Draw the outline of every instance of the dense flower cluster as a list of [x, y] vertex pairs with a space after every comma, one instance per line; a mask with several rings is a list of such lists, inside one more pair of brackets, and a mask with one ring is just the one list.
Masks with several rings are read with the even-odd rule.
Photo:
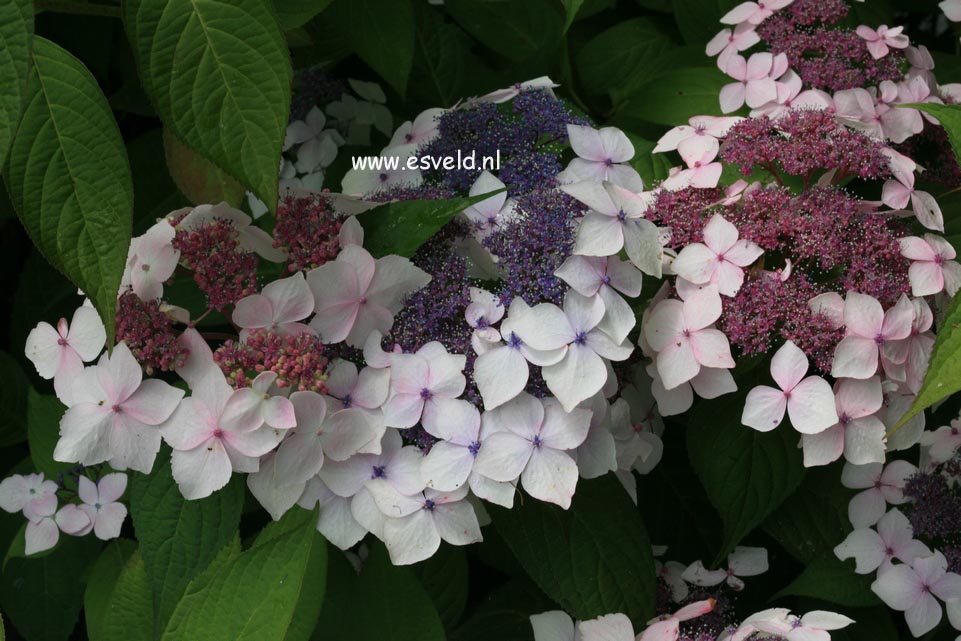
[[257, 292], [257, 272], [258, 260], [255, 254], [240, 248], [237, 230], [227, 220], [214, 220], [195, 229], [183, 229], [175, 237], [171, 245], [178, 251], [185, 266], [192, 271], [196, 283], [207, 299], [209, 307], [219, 311], [245, 296]]
[[116, 331], [117, 339], [126, 343], [134, 356], [149, 376], [155, 370], [168, 371], [182, 366], [187, 355], [187, 351], [177, 340], [179, 334], [175, 326], [176, 322], [161, 308], [161, 304], [156, 300], [143, 300], [131, 291], [123, 293], [118, 299], [116, 319]]
[[884, 80], [895, 81], [901, 78], [901, 67], [905, 60], [903, 52], [896, 50], [880, 58], [873, 56], [866, 46], [864, 39], [852, 30], [839, 26], [849, 13], [849, 6], [841, 0], [796, 0], [760, 24], [756, 31], [770, 52], [786, 54], [793, 69], [807, 86], [830, 92], [877, 84]]
[[274, 231], [274, 245], [287, 253], [287, 271], [296, 272], [320, 266], [336, 257], [340, 247], [341, 217], [336, 213], [328, 200], [318, 196], [297, 197], [288, 195], [281, 200], [278, 206]]
[[236, 388], [250, 387], [257, 376], [265, 372], [271, 372], [277, 376], [274, 382], [277, 388], [304, 391], [325, 392], [328, 361], [323, 344], [316, 335], [308, 333], [290, 334], [258, 328], [248, 332], [243, 341], [228, 340], [214, 351], [213, 357], [230, 384]]
[[[116, 537], [127, 512], [119, 502], [129, 469], [149, 474], [165, 442], [174, 479], [186, 499], [206, 498], [242, 473], [253, 496], [275, 520], [293, 508], [319, 509], [317, 529], [339, 548], [353, 548], [368, 534], [384, 542], [394, 564], [413, 564], [432, 556], [443, 542], [463, 546], [483, 539], [484, 501], [512, 509], [520, 487], [530, 498], [569, 508], [579, 481], [613, 473], [637, 504], [637, 478], [661, 461], [664, 417], [685, 413], [696, 401], [734, 393], [749, 379], [740, 418], [744, 430], [794, 429], [807, 467], [843, 461], [842, 484], [857, 491], [848, 509], [853, 531], [834, 551], [841, 560], [854, 558], [858, 574], [875, 574], [872, 590], [920, 637], [938, 625], [945, 607], [954, 626], [961, 618], [961, 525], [958, 521], [961, 423], [926, 432], [923, 414], [896, 428], [919, 392], [933, 348], [935, 317], [961, 286], [961, 272], [936, 199], [917, 185], [919, 150], [950, 152], [936, 122], [901, 103], [951, 101], [961, 90], [937, 85], [930, 57], [895, 26], [843, 28], [848, 8], [837, 0], [743, 2], [722, 18], [726, 26], [706, 48], [732, 80], [719, 94], [720, 111], [747, 116], [698, 116], [664, 134], [653, 151], [677, 154], [682, 163], [657, 185], [645, 185], [631, 163], [636, 149], [617, 127], [596, 128], [552, 92], [557, 85], [546, 76], [471, 99], [449, 109], [430, 109], [393, 129], [379, 86], [351, 81], [352, 94], [319, 76], [301, 78], [301, 91], [328, 96], [325, 110], [307, 100], [290, 123], [280, 172], [282, 197], [271, 234], [253, 221], [262, 206], [249, 201], [254, 218], [224, 203], [174, 211], [132, 242], [118, 298], [117, 343], [106, 353], [106, 331], [92, 307], [80, 305], [70, 322], [40, 323], [28, 337], [26, 353], [66, 407], [54, 458], [79, 467], [57, 484], [38, 475], [13, 476], [0, 483], [0, 508], [25, 515], [28, 554], [54, 546], [60, 534]], [[853, 621], [839, 614], [768, 609], [738, 621], [733, 606], [746, 581], [769, 570], [766, 549], [738, 546], [720, 567], [658, 559], [659, 616], [641, 630], [617, 612], [579, 623], [559, 611], [530, 617], [537, 641], [744, 641], [748, 639], [824, 640]], [[422, 238], [410, 257], [379, 253], [359, 213], [381, 203], [471, 197], [472, 203], [428, 238]], [[344, 143], [369, 144], [372, 128], [390, 139], [381, 158], [494, 157], [498, 167], [350, 169], [342, 180], [343, 196], [322, 189], [324, 173]], [[204, 305], [178, 299], [173, 285], [189, 277], [204, 294]], [[961, 171], [948, 163], [936, 178], [951, 187]], [[898, 453], [922, 444], [917, 467]], [[664, 278], [659, 290], [644, 291], [646, 280]]]

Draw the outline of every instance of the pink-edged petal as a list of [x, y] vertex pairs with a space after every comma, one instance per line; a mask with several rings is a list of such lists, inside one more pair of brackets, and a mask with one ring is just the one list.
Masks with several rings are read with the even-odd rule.
[[275, 396], [264, 401], [262, 409], [263, 413], [264, 422], [268, 425], [276, 429], [290, 429], [296, 425], [296, 421], [294, 407], [289, 399], [282, 396]]
[[383, 408], [386, 424], [391, 427], [404, 428], [412, 427], [419, 421], [424, 410], [425, 400], [418, 392], [410, 394], [395, 394], [387, 400]]
[[783, 419], [787, 406], [787, 399], [782, 391], [766, 386], [759, 386], [751, 389], [746, 398], [741, 420], [743, 424], [763, 432], [770, 431], [779, 425]]
[[542, 375], [548, 387], [561, 403], [566, 411], [571, 411], [577, 405], [600, 391], [607, 379], [607, 370], [602, 359], [589, 346], [575, 343], [570, 346], [564, 358], [556, 364], [542, 368]]
[[518, 349], [505, 345], [492, 349], [475, 359], [473, 375], [484, 403], [485, 410], [491, 410], [502, 405], [520, 394], [527, 384], [529, 373], [527, 361]]
[[472, 468], [474, 457], [468, 448], [443, 441], [439, 441], [433, 446], [428, 454], [421, 462], [421, 473], [423, 481], [427, 487], [443, 491], [450, 491], [461, 487], [467, 480]]
[[863, 338], [859, 336], [850, 335], [843, 338], [836, 348], [832, 363], [831, 375], [837, 378], [869, 379], [877, 373], [879, 353], [877, 343], [871, 338]]
[[177, 408], [184, 395], [184, 391], [176, 388], [158, 379], [146, 379], [137, 389], [121, 406], [122, 412], [147, 425], [159, 425], [168, 419]]
[[614, 255], [622, 249], [624, 245], [623, 223], [615, 217], [601, 214], [594, 212], [590, 212], [581, 219], [575, 242], [574, 253], [590, 256], [609, 256]]
[[580, 641], [634, 641], [634, 631], [630, 619], [621, 613], [604, 615], [588, 621], [582, 621], [577, 624], [577, 629]]
[[746, 88], [744, 82], [733, 82], [722, 87], [719, 96], [720, 106], [723, 113], [730, 113], [738, 110], [744, 105]]
[[849, 503], [848, 508], [848, 513], [849, 519], [855, 528], [860, 528], [869, 527], [875, 524], [884, 514], [886, 510], [886, 503], [883, 495], [880, 491], [873, 489], [867, 489], [854, 496]]
[[[101, 477], [97, 483], [97, 487], [98, 499], [100, 503], [112, 503], [119, 500], [126, 490], [128, 478], [126, 474], [118, 473], [112, 473]], [[81, 498], [84, 502], [89, 503], [85, 498], [81, 494]]]
[[945, 286], [944, 272], [942, 266], [932, 261], [933, 262], [914, 262], [910, 265], [908, 273], [910, 283], [912, 287], [912, 295], [919, 297], [924, 296], [928, 296], [937, 294], [944, 290]]
[[61, 352], [69, 348], [59, 345], [60, 335], [54, 327], [47, 323], [41, 322], [30, 332], [27, 338], [25, 352], [27, 358], [31, 360], [40, 376], [45, 379], [50, 379], [55, 375], [61, 360]]
[[855, 571], [859, 574], [868, 574], [874, 572], [886, 560], [885, 543], [876, 531], [870, 528], [860, 528], [849, 533], [845, 540], [834, 548], [835, 555], [842, 561], [854, 557], [856, 564]]
[[672, 270], [679, 276], [695, 284], [705, 284], [710, 282], [718, 263], [717, 253], [702, 243], [693, 243], [684, 247], [672, 264]]
[[261, 294], [254, 294], [237, 301], [232, 316], [233, 322], [238, 326], [244, 328], [259, 328], [270, 327], [273, 321], [273, 308], [269, 299]]
[[113, 352], [109, 357], [105, 354], [98, 363], [96, 369], [98, 380], [111, 403], [121, 403], [128, 399], [141, 384], [143, 377], [142, 369], [124, 342], [120, 342], [114, 347]]
[[873, 297], [855, 292], [849, 292], [845, 298], [844, 319], [848, 332], [859, 336], [873, 339], [880, 330], [884, 321], [884, 311], [880, 303]]
[[263, 395], [252, 388], [242, 388], [234, 391], [228, 400], [220, 417], [219, 424], [224, 429], [239, 433], [250, 432], [255, 430], [262, 426], [264, 422], [262, 408], [264, 401]]
[[428, 510], [420, 510], [406, 517], [387, 519], [383, 528], [383, 535], [392, 562], [396, 565], [407, 565], [419, 562], [432, 556], [440, 546], [441, 538], [434, 523], [434, 518]]
[[[73, 535], [77, 535], [90, 527], [91, 523], [90, 517], [83, 511], [79, 509], [77, 505], [68, 503], [58, 510], [54, 518], [56, 524], [62, 532]], [[127, 512], [124, 507], [124, 514]]]
[[803, 379], [807, 372], [809, 366], [807, 357], [803, 352], [794, 342], [789, 340], [775, 353], [771, 363], [771, 372], [772, 376], [782, 390], [789, 392]]
[[85, 305], [78, 308], [73, 315], [67, 338], [68, 343], [85, 362], [94, 361], [104, 348], [106, 337], [105, 329], [98, 313], [94, 308]]
[[101, 509], [94, 523], [94, 533], [97, 538], [104, 541], [113, 539], [120, 536], [123, 523], [127, 515], [127, 507], [121, 503], [114, 502], [104, 505]]
[[569, 508], [571, 500], [575, 490], [578, 476], [576, 463], [567, 453], [546, 447], [541, 447], [534, 450], [521, 476], [521, 481], [525, 490], [535, 498], [558, 505], [565, 509]]
[[[434, 522], [438, 532], [443, 540], [453, 545], [467, 545], [478, 542], [483, 539], [473, 505], [467, 499], [444, 503], [438, 502], [434, 510]], [[433, 496], [429, 489], [427, 493], [427, 497]]]
[[210, 439], [206, 444], [188, 451], [174, 450], [171, 457], [171, 464], [173, 477], [185, 498], [192, 500], [208, 496], [228, 483], [232, 472], [231, 462], [221, 442], [217, 439]]
[[840, 458], [844, 452], [845, 442], [845, 428], [839, 424], [816, 434], [802, 434], [803, 459], [805, 467], [809, 467], [826, 465]]
[[533, 449], [531, 442], [510, 432], [497, 432], [484, 439], [474, 464], [474, 469], [479, 473], [495, 481], [507, 482], [515, 480], [526, 467], [531, 456]]
[[916, 602], [916, 603], [905, 612], [905, 620], [911, 633], [915, 638], [923, 636], [935, 628], [940, 622], [943, 616], [941, 605], [934, 596], [924, 593]]
[[31, 522], [27, 522], [25, 533], [25, 555], [29, 555], [53, 548], [58, 543], [60, 530], [54, 520], [49, 518], [45, 518], [35, 523]]
[[855, 465], [861, 465], [871, 463], [884, 463], [886, 453], [886, 427], [877, 417], [871, 416], [851, 421], [845, 428], [845, 440], [844, 453], [846, 460]]
[[544, 418], [539, 435], [543, 444], [548, 447], [561, 450], [573, 450], [582, 444], [587, 436], [591, 419], [591, 412], [582, 408], [578, 408], [568, 412], [555, 399], [544, 399]]
[[690, 382], [691, 386], [700, 397], [707, 399], [712, 399], [737, 390], [736, 384], [729, 370], [725, 369], [706, 367], [702, 367], [699, 373]]
[[834, 395], [829, 383], [820, 377], [812, 376], [802, 381], [791, 391], [787, 401], [787, 411], [792, 424], [796, 430], [804, 434], [816, 434], [836, 424], [838, 420]]
[[730, 351], [730, 346], [727, 338], [720, 330], [712, 329], [704, 329], [691, 334], [689, 339], [694, 357], [703, 367], [720, 368], [733, 368], [735, 364]]
[[692, 331], [701, 330], [711, 325], [720, 317], [722, 309], [721, 299], [715, 288], [711, 287], [695, 288], [686, 293], [683, 308], [683, 316], [686, 329]]
[[701, 561], [694, 561], [683, 573], [684, 580], [695, 585], [703, 587], [710, 587], [718, 585], [724, 582], [728, 575], [727, 571], [723, 569], [709, 570], [705, 567]]
[[699, 373], [701, 366], [696, 357], [690, 341], [686, 338], [681, 337], [674, 342], [669, 343], [658, 354], [656, 360], [657, 371], [665, 390], [671, 390], [692, 379]]
[[347, 408], [333, 413], [329, 415], [323, 425], [323, 432], [320, 438], [325, 455], [336, 461], [346, 460], [379, 438], [379, 434], [383, 433], [384, 424], [379, 412], [375, 414], [361, 408]]
[[[605, 147], [604, 141], [599, 131], [591, 127], [568, 124], [567, 129], [568, 138], [573, 151], [581, 158], [597, 162], [603, 162], [611, 159], [610, 155]], [[633, 152], [633, 146], [630, 151]]]
[[759, 9], [757, 2], [750, 1], [739, 4], [722, 16], [720, 20], [723, 24], [737, 25], [747, 21], [757, 13]]
[[574, 624], [570, 616], [561, 611], [551, 611], [529, 616], [530, 621], [533, 631], [534, 641], [574, 641]]
[[[84, 503], [92, 505], [97, 503], [100, 499], [97, 484], [87, 477], [81, 475], [78, 479], [78, 495]], [[123, 475], [125, 480], [126, 479], [125, 475]]]

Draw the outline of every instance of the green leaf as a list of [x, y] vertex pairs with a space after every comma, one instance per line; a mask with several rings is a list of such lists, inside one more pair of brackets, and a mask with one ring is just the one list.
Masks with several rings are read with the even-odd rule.
[[718, 95], [727, 80], [716, 67], [693, 67], [689, 68], [672, 68], [660, 72], [648, 82], [624, 95], [615, 95], [614, 100], [618, 106], [613, 120], [631, 129], [644, 122], [670, 126], [685, 124], [690, 117], [697, 115], [721, 115]]
[[55, 479], [59, 473], [67, 471], [73, 468], [75, 464], [55, 461], [53, 455], [57, 443], [59, 439], [59, 425], [66, 408], [55, 396], [41, 394], [30, 388], [28, 398], [28, 429], [30, 456], [36, 469], [41, 472], [49, 479]]
[[[29, 333], [41, 319], [53, 325], [61, 318], [70, 318], [76, 309], [82, 302], [82, 298], [77, 294], [77, 289], [37, 251], [31, 251], [20, 271], [16, 292], [14, 295], [10, 320], [10, 344], [22, 353]], [[25, 367], [34, 367], [24, 356], [21, 360]]]
[[52, 42], [36, 36], [33, 41], [32, 64], [27, 83], [26, 100], [19, 128], [12, 144], [4, 176], [11, 200], [28, 233], [43, 255], [89, 297], [99, 312], [107, 330], [108, 346], [113, 342], [116, 300], [131, 235], [133, 196], [130, 172], [122, 139], [107, 102], [89, 71], [75, 58]]
[[842, 541], [850, 530], [847, 507], [854, 492], [844, 487], [840, 480], [841, 466], [834, 465], [808, 469], [802, 484], [787, 500], [764, 521], [763, 528], [773, 538], [793, 557], [804, 564], [832, 553], [834, 547]]
[[273, 0], [274, 8], [281, 27], [285, 32], [302, 26], [322, 12], [331, 4], [332, 0]]
[[908, 104], [898, 105], [898, 107], [919, 109], [933, 116], [938, 119], [948, 135], [953, 150], [958, 161], [961, 162], [961, 105], [949, 105], [933, 103], [912, 103]]
[[[160, 218], [172, 211], [191, 204], [180, 191], [170, 175], [165, 156], [163, 129], [157, 128], [141, 134], [127, 143], [127, 151], [131, 166], [135, 196], [134, 225], [134, 234], [142, 234]], [[178, 300], [179, 305], [179, 299], [169, 296], [169, 300]]]
[[33, 3], [29, 0], [12, 0], [0, 4], [0, 41], [4, 42], [0, 50], [0, 166], [4, 162], [20, 118], [30, 63], [30, 48], [33, 31]]
[[326, 543], [321, 535], [315, 534], [315, 540], [312, 546], [308, 560], [302, 587], [286, 633], [282, 641], [308, 641], [315, 628], [323, 605], [327, 583], [327, 547]]
[[76, 537], [62, 536], [59, 544], [51, 553], [39, 557], [21, 558], [10, 558], [5, 565], [0, 583], [0, 606], [20, 634], [30, 641], [66, 641], [76, 625], [84, 596], [84, 585], [82, 578], [89, 564], [97, 555], [101, 542], [93, 537]]
[[[84, 616], [86, 623], [88, 639], [99, 641], [104, 637], [103, 629], [104, 619], [111, 605], [113, 594], [117, 588], [117, 582], [131, 556], [137, 551], [136, 543], [128, 539], [116, 539], [106, 545], [98, 558], [92, 565], [84, 596]], [[147, 631], [152, 630], [152, 623]]]
[[855, 623], [846, 628], [831, 631], [831, 641], [902, 641], [903, 639], [892, 617], [892, 610], [882, 605], [870, 608], [846, 609], [843, 613], [853, 619]]
[[565, 8], [566, 17], [564, 27], [564, 33], [568, 30], [573, 23], [579, 10], [584, 3], [584, 0], [562, 0]]
[[[510, 60], [518, 62], [549, 52], [560, 43], [564, 28], [566, 11], [557, 0], [446, 0], [445, 6], [452, 17], [464, 30], [490, 49]], [[515, 78], [513, 82], [519, 82], [528, 78]]]
[[227, 560], [220, 559], [190, 584], [177, 606], [162, 637], [163, 641], [255, 641], [287, 639], [295, 609], [306, 619], [297, 625], [312, 624], [319, 610], [320, 602], [314, 602], [312, 619], [298, 606], [305, 583], [315, 580], [318, 576], [308, 576], [309, 570], [321, 576], [325, 573], [325, 557], [316, 557], [321, 561], [310, 564], [313, 548], [325, 546], [323, 540], [315, 529], [316, 513], [298, 509], [289, 511], [280, 521], [269, 524], [256, 540], [251, 548]]
[[815, 598], [835, 604], [852, 607], [867, 607], [879, 605], [880, 601], [870, 588], [873, 579], [872, 575], [859, 575], [854, 572], [854, 562], [844, 563], [832, 556], [816, 560], [807, 565], [800, 575], [790, 584], [772, 598], [775, 599], [786, 596], [803, 596]]
[[382, 205], [360, 214], [358, 218], [364, 230], [364, 247], [375, 257], [395, 254], [406, 257], [412, 256], [417, 249], [455, 216], [469, 206], [504, 190], [499, 190], [467, 198], [457, 198], [446, 200], [418, 200], [393, 202]]
[[685, 430], [671, 425], [662, 434], [664, 445], [662, 460], [651, 472], [640, 479], [641, 489], [638, 493], [638, 505], [648, 530], [649, 538], [656, 542], [669, 542], [671, 559], [705, 559], [714, 554], [721, 544], [722, 528], [721, 520], [714, 510], [689, 461], [685, 445]]
[[324, 20], [329, 20], [339, 30], [350, 33], [350, 44], [357, 55], [390, 85], [401, 96], [405, 95], [414, 55], [415, 25], [411, 0], [336, 0], [324, 16]]
[[355, 641], [444, 641], [445, 637], [442, 624], [430, 599], [409, 568], [391, 565], [385, 546], [375, 542], [358, 575], [342, 552], [332, 549], [329, 559], [329, 584], [337, 587], [328, 592], [317, 627], [312, 638], [316, 641], [344, 640]]
[[625, 132], [636, 150], [634, 156], [629, 163], [639, 174], [644, 182], [646, 188], [650, 189], [654, 184], [667, 178], [672, 165], [668, 155], [664, 153], [652, 153], [656, 143]]
[[154, 593], [155, 630], [162, 631], [189, 582], [204, 570], [221, 549], [236, 536], [245, 494], [243, 481], [237, 476], [223, 489], [205, 499], [189, 501], [184, 499], [172, 477], [169, 461], [168, 449], [163, 448], [150, 475], [132, 474], [130, 480], [130, 511], [148, 578]]
[[141, 80], [161, 119], [182, 142], [240, 181], [273, 211], [278, 201], [278, 166], [289, 113], [292, 74], [289, 53], [268, 0], [125, 0], [123, 7], [124, 23], [138, 63]]
[[0, 389], [0, 446], [8, 446], [23, 441], [27, 433], [28, 395], [33, 390], [20, 364], [7, 351], [0, 351], [0, 374], [4, 383]]
[[915, 415], [961, 389], [961, 296], [956, 296], [951, 302], [946, 315], [938, 330], [928, 368], [925, 374], [921, 388], [911, 406], [892, 431], [897, 430]]
[[629, 93], [629, 89], [643, 84], [659, 71], [655, 63], [668, 51], [674, 48], [674, 43], [664, 32], [663, 28], [649, 18], [640, 17], [621, 22], [587, 42], [577, 55], [576, 61], [581, 83], [585, 91], [592, 94], [605, 94], [617, 89], [621, 93]]
[[[122, 567], [109, 593], [110, 597], [102, 616], [98, 636], [90, 635], [93, 641], [153, 641], [154, 619], [152, 594], [144, 563], [139, 550], [134, 550]], [[88, 586], [88, 594], [94, 585]], [[101, 586], [102, 590], [108, 586]]]
[[691, 415], [687, 431], [687, 444], [690, 461], [707, 493], [709, 500], [721, 516], [724, 526], [724, 541], [715, 561], [722, 561], [744, 537], [767, 518], [801, 483], [804, 473], [796, 432], [786, 424], [768, 433], [762, 433], [740, 423], [744, 399], [742, 394], [700, 404]]
[[458, 622], [467, 602], [469, 588], [468, 565], [465, 548], [457, 546], [443, 545], [436, 553], [425, 561], [414, 565], [412, 569], [433, 602], [446, 629], [450, 629]]
[[487, 596], [475, 610], [467, 621], [456, 629], [450, 637], [451, 641], [534, 641], [533, 632], [529, 619], [529, 615], [556, 609], [555, 605], [540, 592], [529, 580], [513, 579]]
[[613, 612], [624, 612], [638, 625], [650, 619], [654, 612], [655, 574], [650, 542], [640, 515], [623, 488], [611, 474], [599, 479], [579, 482], [570, 510], [525, 497], [524, 506], [510, 510], [494, 506], [489, 508], [495, 526], [527, 573], [543, 591], [576, 619], [585, 620]]
[[686, 42], [703, 47], [712, 37], [724, 27], [719, 21], [726, 12], [738, 4], [738, 0], [672, 0], [675, 18], [679, 29]]
[[425, 3], [416, 5], [415, 40], [415, 53], [407, 97], [411, 103], [452, 107], [465, 93], [476, 90], [479, 85], [483, 87], [483, 80], [478, 78], [488, 71], [483, 62], [470, 52], [472, 42], [460, 27], [444, 20], [439, 13]]
[[193, 204], [226, 202], [233, 206], [238, 206], [245, 198], [245, 189], [236, 179], [219, 169], [216, 165], [197, 153], [181, 141], [166, 127], [163, 132], [163, 141], [164, 153], [170, 174], [181, 193]]

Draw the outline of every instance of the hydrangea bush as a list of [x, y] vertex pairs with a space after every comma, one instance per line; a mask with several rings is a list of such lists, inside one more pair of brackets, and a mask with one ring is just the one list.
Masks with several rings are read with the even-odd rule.
[[30, 2], [13, 0], [0, 10], [7, 59], [0, 132], [11, 299], [3, 401], [0, 608], [12, 639], [455, 641], [718, 641], [961, 638], [961, 385], [958, 235], [961, 176], [961, 67], [956, 56], [961, 3], [849, 3], [839, 0], [737, 2], [407, 0]]

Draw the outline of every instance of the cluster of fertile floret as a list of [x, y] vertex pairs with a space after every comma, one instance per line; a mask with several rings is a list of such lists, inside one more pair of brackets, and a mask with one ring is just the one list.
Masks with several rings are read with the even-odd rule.
[[[659, 461], [661, 445], [646, 392], [626, 385], [610, 364], [628, 360], [635, 317], [625, 297], [638, 297], [643, 273], [661, 273], [664, 235], [642, 216], [641, 178], [628, 164], [634, 147], [616, 128], [594, 129], [553, 94], [547, 78], [471, 100], [455, 110], [431, 110], [398, 128], [389, 154], [496, 154], [503, 162], [498, 176], [481, 168], [449, 173], [407, 173], [399, 178], [348, 172], [344, 185], [370, 184], [369, 202], [474, 195], [474, 203], [408, 257], [373, 255], [363, 247], [365, 234], [357, 218], [341, 211], [340, 203], [359, 209], [352, 199], [288, 184], [270, 235], [243, 212], [222, 203], [174, 211], [132, 242], [118, 304], [119, 344], [102, 356], [105, 333], [92, 309], [83, 306], [72, 324], [37, 326], [27, 350], [67, 407], [55, 456], [92, 472], [105, 462], [117, 470], [151, 471], [162, 441], [170, 447], [172, 475], [186, 499], [204, 498], [224, 486], [235, 473], [246, 474], [251, 492], [276, 519], [292, 507], [321, 505], [318, 527], [332, 542], [347, 549], [369, 532], [385, 541], [395, 563], [411, 563], [432, 555], [442, 539], [459, 546], [482, 538], [473, 496], [510, 507], [520, 483], [532, 497], [568, 507], [579, 478], [615, 472], [633, 495], [636, 471], [647, 472]], [[156, 378], [143, 379], [143, 373], [176, 372], [189, 393]], [[322, 136], [299, 146], [299, 160], [323, 149]], [[73, 535], [83, 528], [65, 518], [76, 510], [65, 506], [62, 531]], [[290, 123], [289, 138], [298, 138], [311, 117]], [[199, 288], [202, 304], [180, 296]], [[31, 551], [49, 542], [31, 539]]]
[[[957, 165], [935, 120], [904, 103], [954, 102], [961, 86], [937, 84], [930, 55], [923, 47], [913, 47], [901, 27], [840, 27], [848, 9], [842, 2], [781, 1], [741, 4], [721, 19], [728, 25], [706, 48], [733, 81], [720, 92], [721, 111], [751, 110], [748, 118], [701, 116], [665, 134], [654, 151], [677, 151], [684, 163], [663, 182], [646, 216], [669, 229], [672, 259], [665, 270], [674, 277], [645, 312], [642, 337], [658, 411], [663, 415], [685, 412], [696, 394], [706, 399], [733, 392], [738, 385], [730, 372], [740, 356], [773, 354], [769, 368], [774, 384], [748, 390], [741, 421], [750, 428], [769, 432], [787, 419], [799, 433], [806, 466], [823, 465], [845, 458], [843, 484], [860, 491], [848, 510], [855, 530], [835, 551], [841, 559], [855, 557], [859, 574], [878, 573], [872, 589], [890, 607], [904, 612], [912, 634], [923, 636], [940, 622], [943, 602], [953, 623], [960, 620], [961, 579], [956, 561], [959, 527], [949, 519], [935, 517], [957, 501], [950, 479], [959, 442], [956, 425], [925, 433], [923, 414], [899, 425], [921, 387], [934, 343], [934, 313], [961, 288], [961, 271], [954, 248], [942, 237], [944, 218], [935, 198], [915, 183], [923, 169], [910, 155], [923, 150], [932, 159], [932, 182], [957, 187]], [[922, 460], [935, 461], [925, 470], [890, 455], [923, 443]], [[735, 168], [744, 179], [721, 186], [725, 165]], [[745, 53], [759, 44], [767, 51]]]
[[[723, 18], [727, 27], [707, 47], [733, 81], [719, 95], [723, 113], [750, 108], [749, 118], [702, 116], [664, 134], [654, 151], [678, 153], [684, 164], [647, 192], [631, 161], [635, 147], [616, 127], [594, 128], [553, 93], [554, 82], [542, 77], [443, 109], [430, 109], [395, 130], [381, 156], [398, 160], [398, 169], [352, 169], [342, 180], [343, 196], [319, 191], [323, 172], [344, 140], [391, 127], [379, 89], [360, 82], [325, 112], [307, 108], [289, 125], [276, 226], [270, 235], [246, 214], [223, 203], [175, 211], [132, 242], [119, 299], [118, 344], [104, 355], [105, 331], [91, 308], [81, 306], [71, 323], [39, 324], [26, 351], [66, 407], [55, 459], [79, 464], [75, 482], [82, 504], [56, 505], [73, 490], [37, 477], [11, 477], [0, 497], [27, 517], [29, 550], [50, 548], [60, 533], [114, 535], [124, 519], [118, 507], [102, 517], [97, 506], [114, 505], [120, 481], [97, 466], [150, 473], [162, 441], [170, 447], [172, 475], [187, 499], [205, 498], [242, 473], [253, 495], [275, 519], [296, 506], [319, 509], [318, 530], [345, 550], [369, 534], [384, 541], [394, 563], [411, 564], [431, 556], [443, 541], [460, 546], [481, 540], [482, 500], [512, 508], [519, 486], [532, 497], [568, 508], [579, 480], [613, 472], [635, 500], [637, 479], [661, 460], [661, 417], [685, 412], [698, 396], [709, 399], [737, 390], [733, 369], [743, 355], [769, 355], [773, 383], [749, 390], [741, 419], [747, 429], [770, 431], [787, 419], [799, 431], [806, 466], [846, 459], [844, 484], [863, 490], [851, 503], [855, 532], [836, 552], [879, 574], [873, 590], [890, 606], [905, 611], [913, 633], [925, 634], [944, 600], [950, 615], [961, 598], [954, 534], [936, 530], [928, 511], [954, 499], [931, 472], [887, 456], [925, 442], [950, 472], [958, 432], [925, 432], [922, 418], [893, 431], [920, 388], [933, 345], [934, 312], [961, 284], [953, 248], [942, 238], [943, 216], [935, 199], [917, 186], [912, 140], [941, 140], [932, 120], [900, 103], [952, 100], [958, 88], [936, 85], [928, 52], [911, 46], [900, 27], [840, 29], [847, 8], [836, 2], [777, 0], [739, 5]], [[659, 565], [662, 616], [640, 633], [639, 639], [824, 638], [851, 620], [821, 611], [798, 617], [783, 609], [765, 610], [734, 626], [730, 594], [768, 567], [764, 550], [738, 547], [719, 571], [667, 561]], [[355, 211], [379, 202], [472, 196], [472, 203], [409, 257], [371, 254]], [[576, 623], [560, 612], [532, 618], [537, 638], [632, 639], [631, 621], [616, 614]], [[410, 168], [409, 157], [497, 157], [500, 167]], [[204, 296], [202, 305], [178, 299], [171, 286], [190, 279]], [[669, 280], [639, 309], [643, 275]], [[189, 391], [143, 374], [174, 371]], [[872, 536], [884, 540], [883, 554], [861, 559]], [[914, 533], [945, 549], [946, 556], [913, 539]], [[744, 178], [723, 182], [725, 164]], [[906, 515], [885, 506], [902, 504], [915, 498]], [[763, 42], [769, 50], [741, 56]]]

